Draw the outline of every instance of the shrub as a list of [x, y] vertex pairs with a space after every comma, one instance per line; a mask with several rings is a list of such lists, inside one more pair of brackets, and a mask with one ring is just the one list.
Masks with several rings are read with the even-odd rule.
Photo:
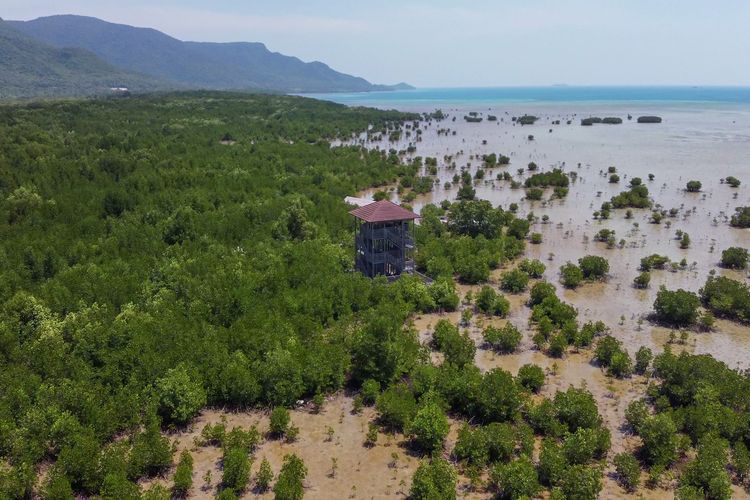
[[733, 176], [728, 176], [725, 178], [725, 182], [733, 188], [736, 188], [740, 186], [741, 182], [740, 180]]
[[368, 379], [363, 382], [362, 386], [362, 390], [361, 394], [363, 403], [369, 406], [374, 405], [379, 394], [381, 389], [380, 383], [376, 380]]
[[482, 466], [486, 465], [490, 458], [489, 451], [489, 444], [485, 430], [481, 427], [474, 429], [467, 424], [464, 424], [459, 431], [455, 447], [453, 453], [457, 460], [465, 460], [469, 465], [478, 466]]
[[725, 277], [720, 276], [718, 277], [709, 277], [704, 285], [699, 291], [701, 299], [705, 307], [718, 316], [744, 322], [750, 321], [750, 288], [744, 283]]
[[722, 266], [733, 269], [744, 269], [747, 267], [748, 255], [748, 250], [740, 247], [730, 247], [722, 252], [721, 261]]
[[618, 478], [622, 486], [629, 492], [633, 492], [637, 489], [640, 482], [640, 467], [638, 462], [632, 454], [624, 452], [616, 455], [614, 459], [614, 463]]
[[251, 464], [247, 449], [237, 447], [233, 447], [228, 449], [224, 453], [222, 463], [222, 487], [233, 490], [236, 494], [242, 492], [246, 487], [249, 481], [250, 467]]
[[640, 271], [649, 271], [653, 269], [663, 269], [669, 261], [668, 257], [656, 254], [652, 254], [652, 255], [642, 258], [640, 262]]
[[377, 398], [376, 406], [381, 424], [389, 427], [393, 429], [402, 431], [408, 427], [417, 410], [417, 404], [413, 394], [405, 384], [400, 383], [389, 387], [382, 393]]
[[647, 418], [640, 424], [638, 432], [643, 441], [642, 454], [647, 463], [653, 465], [669, 466], [677, 457], [677, 444], [678, 446], [677, 430], [674, 422], [667, 414], [659, 414]]
[[504, 318], [508, 313], [510, 309], [510, 304], [508, 300], [494, 291], [492, 287], [485, 285], [481, 289], [477, 296], [476, 302], [477, 308], [485, 314], [496, 315]]
[[188, 372], [186, 366], [181, 364], [177, 367], [169, 370], [164, 377], [156, 381], [156, 392], [159, 403], [159, 413], [168, 421], [180, 425], [185, 424], [196, 415], [201, 408], [206, 405], [207, 399], [206, 392], [201, 383], [192, 377]]
[[605, 428], [579, 428], [574, 432], [567, 435], [563, 444], [562, 450], [568, 464], [586, 464], [595, 459], [601, 458], [609, 450], [611, 438], [609, 430]]
[[547, 282], [543, 281], [537, 283], [532, 286], [530, 293], [530, 297], [528, 305], [532, 307], [538, 304], [542, 303], [543, 300], [548, 297], [556, 297], [556, 289], [554, 285]]
[[595, 351], [595, 356], [599, 364], [604, 367], [607, 367], [610, 374], [619, 378], [629, 376], [632, 372], [632, 365], [629, 355], [622, 347], [621, 341], [609, 335], [600, 338]]
[[494, 349], [506, 353], [510, 353], [516, 350], [522, 339], [522, 334], [512, 323], [508, 322], [503, 328], [497, 328], [490, 326], [485, 329], [483, 333], [484, 340]]
[[530, 188], [526, 190], [526, 199], [531, 200], [537, 201], [542, 199], [544, 192], [542, 189], [538, 188]]
[[537, 173], [529, 177], [525, 181], [525, 186], [528, 188], [542, 187], [544, 188], [552, 186], [562, 187], [566, 187], [569, 185], [570, 181], [569, 177], [560, 169], [553, 169], [553, 171]]
[[257, 487], [260, 492], [264, 492], [268, 490], [272, 481], [274, 476], [272, 471], [271, 466], [267, 459], [264, 457], [260, 464], [258, 472], [256, 476], [255, 482]]
[[284, 455], [283, 464], [280, 470], [277, 481], [273, 489], [276, 500], [302, 500], [304, 493], [304, 487], [303, 483], [308, 471], [303, 461], [294, 454], [289, 455]]
[[530, 228], [530, 224], [528, 220], [524, 219], [519, 219], [517, 218], [512, 220], [508, 226], [507, 230], [506, 235], [521, 240], [525, 238], [528, 233]]
[[543, 239], [543, 237], [541, 233], [533, 232], [535, 233], [531, 233], [530, 238], [530, 243], [537, 245], [542, 243]]
[[648, 288], [651, 280], [651, 276], [650, 272], [644, 271], [634, 278], [634, 287], [642, 289]]
[[696, 180], [691, 180], [687, 182], [686, 186], [686, 190], [689, 192], [698, 192], [701, 190], [702, 186], [701, 182]]
[[269, 422], [270, 426], [270, 433], [276, 437], [282, 437], [288, 432], [291, 420], [289, 411], [283, 407], [275, 407], [271, 413]]
[[579, 266], [584, 278], [588, 280], [594, 280], [603, 279], [609, 271], [609, 263], [604, 257], [589, 255], [579, 259]]
[[700, 304], [700, 300], [696, 294], [682, 289], [671, 291], [662, 286], [659, 291], [653, 306], [656, 318], [660, 321], [669, 324], [677, 326], [688, 326], [694, 324], [698, 316], [698, 308]]
[[451, 464], [444, 460], [439, 458], [431, 461], [421, 463], [413, 475], [412, 484], [410, 491], [411, 498], [418, 500], [431, 500], [436, 499], [455, 500], [456, 496], [456, 485], [457, 475]]
[[731, 480], [726, 469], [727, 459], [727, 442], [715, 435], [707, 435], [700, 441], [696, 459], [689, 463], [685, 469], [680, 481], [682, 487], [686, 486], [696, 488], [698, 492], [703, 492], [707, 499], [728, 499], [732, 498]]
[[636, 353], [635, 360], [636, 358], [635, 368], [635, 372], [639, 374], [644, 374], [648, 369], [651, 362], [653, 358], [652, 350], [644, 346], [641, 346]]
[[567, 426], [570, 432], [574, 432], [579, 428], [591, 428], [598, 427], [601, 422], [597, 406], [592, 394], [588, 390], [570, 387], [565, 391], [559, 391], [555, 394], [554, 401], [554, 406], [557, 414], [560, 421]]
[[731, 227], [746, 228], [750, 227], [750, 207], [735, 207], [735, 214], [731, 216], [730, 222]]
[[610, 183], [614, 184], [619, 183], [620, 179], [619, 175], [615, 174], [611, 174], [609, 177], [609, 183]]
[[590, 467], [582, 465], [574, 465], [567, 468], [561, 480], [560, 487], [566, 498], [580, 500], [595, 500], [598, 496], [602, 488], [602, 471], [597, 467]]
[[546, 267], [542, 262], [537, 259], [529, 260], [531, 259], [524, 259], [519, 265], [519, 269], [520, 269], [529, 275], [529, 277], [537, 279], [541, 278], [546, 269]]
[[432, 453], [442, 448], [444, 440], [450, 430], [450, 426], [446, 416], [442, 409], [434, 402], [429, 402], [418, 410], [414, 418], [409, 426], [409, 433], [419, 447], [428, 452]]
[[446, 363], [450, 363], [460, 367], [473, 363], [476, 347], [473, 341], [466, 332], [459, 333], [458, 327], [445, 320], [440, 320], [436, 325], [435, 331], [433, 334], [433, 342], [439, 351], [443, 353], [444, 357]]
[[579, 267], [572, 263], [568, 262], [560, 268], [561, 276], [561, 282], [565, 288], [576, 289], [584, 279], [583, 273]]
[[172, 490], [173, 495], [177, 497], [182, 497], [186, 496], [192, 487], [193, 482], [192, 478], [193, 470], [193, 458], [188, 450], [183, 450], [180, 455], [179, 462], [175, 470], [174, 478], [174, 482]]
[[511, 293], [520, 293], [527, 288], [529, 280], [529, 275], [522, 270], [517, 268], [509, 271], [502, 274], [501, 279], [501, 287], [502, 289]]
[[557, 443], [555, 439], [547, 438], [543, 440], [540, 453], [538, 469], [540, 482], [545, 485], [550, 487], [557, 486], [562, 480], [566, 472], [567, 464], [561, 448]]
[[539, 392], [545, 381], [545, 375], [543, 369], [537, 365], [533, 364], [524, 364], [519, 370], [517, 377], [518, 383], [523, 387], [530, 391], [535, 393]]
[[681, 249], [685, 249], [689, 248], [691, 243], [690, 238], [688, 233], [682, 233], [680, 241], [680, 247]]
[[520, 407], [521, 401], [519, 390], [510, 373], [499, 368], [495, 368], [484, 374], [477, 390], [477, 399], [479, 414], [485, 421], [503, 421], [512, 420], [516, 415]]
[[531, 498], [535, 496], [541, 488], [539, 483], [537, 471], [534, 465], [528, 457], [523, 456], [518, 459], [504, 464], [499, 464], [492, 469], [491, 474], [491, 479], [503, 499], [504, 498], [514, 499], [521, 498]]

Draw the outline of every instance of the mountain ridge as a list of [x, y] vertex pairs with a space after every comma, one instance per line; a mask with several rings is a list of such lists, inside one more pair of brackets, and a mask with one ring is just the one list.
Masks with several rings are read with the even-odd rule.
[[65, 97], [106, 93], [111, 87], [127, 87], [136, 91], [145, 91], [165, 90], [174, 86], [152, 77], [122, 70], [108, 64], [89, 51], [79, 48], [58, 48], [47, 45], [14, 29], [0, 18], [0, 98]]
[[293, 93], [378, 91], [405, 88], [403, 83], [393, 86], [372, 84], [363, 78], [338, 72], [320, 61], [304, 62], [298, 58], [270, 51], [262, 42], [231, 42], [227, 43], [183, 41], [154, 29], [107, 22], [93, 17], [70, 15], [58, 15], [38, 18], [30, 21], [6, 21], [9, 26], [26, 35], [59, 49], [73, 47], [85, 49], [93, 53], [105, 62], [121, 70], [148, 75], [156, 79], [174, 82], [186, 87], [220, 90], [271, 90]]

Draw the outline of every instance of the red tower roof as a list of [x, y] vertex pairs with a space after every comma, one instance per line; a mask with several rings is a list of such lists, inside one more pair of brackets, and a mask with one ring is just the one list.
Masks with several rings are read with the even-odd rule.
[[418, 218], [418, 215], [388, 200], [381, 200], [355, 209], [349, 212], [353, 216], [366, 222], [372, 223], [377, 222], [412, 220]]

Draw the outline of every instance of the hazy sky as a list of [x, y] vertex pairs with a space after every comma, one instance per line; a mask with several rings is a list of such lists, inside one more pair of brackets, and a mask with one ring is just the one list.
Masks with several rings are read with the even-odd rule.
[[360, 76], [377, 83], [408, 82], [418, 86], [479, 86], [571, 84], [687, 84], [750, 85], [750, 0], [421, 0], [380, 0], [364, 2], [341, 0], [1, 0], [0, 18], [25, 20], [48, 15], [65, 13], [95, 16], [113, 22], [152, 27], [184, 40], [209, 41], [262, 41], [271, 49], [306, 60], [322, 60], [338, 70]]

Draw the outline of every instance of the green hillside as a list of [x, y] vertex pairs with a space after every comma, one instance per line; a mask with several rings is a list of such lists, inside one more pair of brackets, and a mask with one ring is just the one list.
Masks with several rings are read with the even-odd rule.
[[323, 92], [389, 90], [396, 87], [372, 84], [364, 79], [339, 72], [320, 62], [304, 62], [297, 58], [269, 51], [263, 43], [214, 43], [184, 42], [152, 29], [111, 23], [90, 17], [63, 15], [40, 18], [28, 22], [10, 21], [14, 28], [45, 43], [58, 47], [75, 47], [89, 50], [113, 66], [127, 70], [182, 84], [187, 87], [208, 89], [271, 90], [286, 92]]
[[164, 88], [164, 84], [151, 77], [138, 75], [109, 65], [87, 50], [76, 48], [55, 48], [33, 39], [12, 28], [5, 22], [0, 19], [0, 92], [0, 99], [33, 97], [90, 95], [107, 93], [111, 87], [125, 87], [137, 91], [146, 91]]

